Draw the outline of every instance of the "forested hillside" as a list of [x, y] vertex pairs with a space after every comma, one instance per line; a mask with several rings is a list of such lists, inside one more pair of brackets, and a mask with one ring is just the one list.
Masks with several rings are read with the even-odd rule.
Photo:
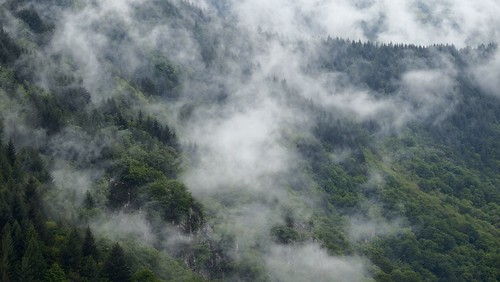
[[500, 50], [494, 41], [472, 46], [456, 46], [447, 42], [430, 45], [377, 41], [376, 31], [363, 26], [367, 40], [353, 40], [332, 35], [294, 36], [247, 24], [249, 19], [234, 2], [149, 0], [103, 1], [0, 1], [0, 281], [500, 281], [500, 93], [498, 89]]

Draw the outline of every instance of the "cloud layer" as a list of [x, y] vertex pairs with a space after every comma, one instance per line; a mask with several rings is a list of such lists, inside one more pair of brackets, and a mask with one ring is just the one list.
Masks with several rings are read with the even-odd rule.
[[474, 45], [498, 40], [500, 20], [497, 15], [500, 11], [500, 3], [494, 0], [476, 1], [468, 0], [454, 1], [442, 0], [438, 1], [416, 0], [395, 1], [391, 0], [352, 0], [330, 1], [323, 0], [303, 1], [280, 0], [274, 1], [256, 0], [258, 1], [230, 1], [231, 6], [243, 25], [249, 27], [259, 27], [265, 30], [297, 38], [318, 36], [323, 37], [327, 36], [384, 42], [407, 43], [420, 45], [439, 44], [454, 44], [459, 46]]

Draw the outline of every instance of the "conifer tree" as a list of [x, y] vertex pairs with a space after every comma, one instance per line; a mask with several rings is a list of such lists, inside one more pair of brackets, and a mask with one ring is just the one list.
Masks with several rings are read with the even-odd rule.
[[95, 200], [90, 191], [87, 191], [85, 195], [85, 197], [83, 203], [84, 208], [88, 209], [92, 209], [95, 208], [96, 205]]
[[66, 239], [66, 243], [64, 245], [61, 251], [62, 261], [62, 265], [64, 269], [68, 271], [73, 270], [77, 270], [82, 256], [82, 241], [77, 229], [75, 227], [71, 232]]
[[16, 193], [13, 197], [12, 208], [12, 213], [15, 220], [24, 225], [24, 223], [27, 218], [27, 211], [26, 206], [23, 200], [19, 194], [20, 193]]
[[104, 277], [108, 279], [112, 282], [126, 282], [131, 281], [131, 275], [129, 267], [127, 264], [123, 250], [117, 242], [113, 247], [109, 256], [105, 263], [103, 271]]
[[90, 281], [96, 281], [98, 278], [99, 273], [98, 268], [97, 262], [91, 257], [93, 256], [86, 256], [81, 259], [81, 261], [79, 267], [79, 272], [81, 276], [89, 280]]
[[0, 277], [1, 281], [7, 282], [12, 280], [12, 268], [14, 252], [14, 247], [11, 235], [12, 230], [10, 224], [6, 224], [3, 229], [1, 241], [1, 247], [0, 251], [1, 255], [0, 260]]
[[47, 271], [45, 275], [45, 282], [64, 282], [68, 281], [63, 270], [59, 264], [58, 263], [54, 263]]
[[13, 140], [9, 140], [9, 142], [7, 146], [7, 157], [11, 166], [14, 166], [14, 164], [16, 160], [16, 150], [14, 145], [12, 141]]
[[85, 256], [89, 256], [91, 257], [95, 260], [97, 260], [99, 256], [98, 250], [95, 244], [95, 240], [91, 230], [90, 227], [87, 227], [83, 243], [82, 250], [82, 254], [85, 258]]
[[26, 250], [22, 258], [21, 269], [21, 281], [43, 281], [46, 269], [46, 262], [43, 256], [41, 243], [40, 243], [37, 232], [31, 224], [28, 228], [28, 240]]
[[25, 243], [23, 233], [20, 224], [19, 224], [16, 219], [12, 225], [12, 238], [13, 242], [14, 250], [15, 253], [21, 255], [24, 253]]

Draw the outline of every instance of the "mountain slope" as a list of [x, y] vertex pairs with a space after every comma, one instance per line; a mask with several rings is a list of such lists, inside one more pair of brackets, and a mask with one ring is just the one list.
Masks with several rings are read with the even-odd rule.
[[[30, 279], [110, 280], [157, 281], [229, 280], [234, 281], [499, 281], [500, 157], [500, 101], [496, 92], [481, 79], [482, 67], [488, 67], [500, 54], [496, 45], [460, 48], [450, 45], [424, 46], [353, 41], [336, 38], [290, 38], [244, 25], [225, 3], [216, 12], [181, 1], [150, 1], [97, 2], [87, 1], [11, 1], [1, 4], [0, 61], [0, 93], [3, 128], [0, 160], [2, 191], [2, 280], [15, 280], [28, 274]], [[39, 266], [28, 273], [22, 270], [32, 264]]]

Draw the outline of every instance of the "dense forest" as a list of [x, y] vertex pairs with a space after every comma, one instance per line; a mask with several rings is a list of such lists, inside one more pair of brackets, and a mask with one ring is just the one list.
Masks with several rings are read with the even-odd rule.
[[188, 2], [160, 0], [128, 1], [118, 4], [89, 1], [0, 1], [0, 281], [500, 281], [500, 91], [484, 82], [482, 68], [498, 58], [500, 51], [495, 43], [461, 47], [450, 44], [421, 45], [354, 40], [326, 36], [319, 38], [292, 38], [266, 30], [253, 31], [235, 23], [222, 0], [216, 13]]

